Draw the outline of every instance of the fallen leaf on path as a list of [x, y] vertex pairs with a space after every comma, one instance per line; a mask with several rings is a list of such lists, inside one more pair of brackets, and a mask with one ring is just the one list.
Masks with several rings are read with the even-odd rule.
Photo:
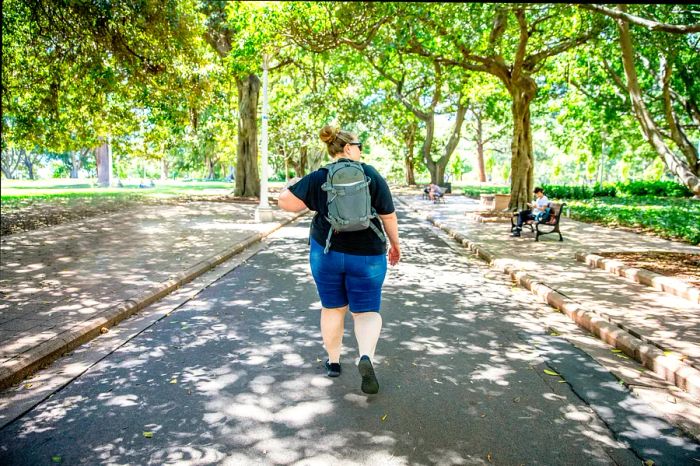
[[388, 416], [388, 414], [386, 414], [381, 417], [381, 421], [386, 421], [386, 420]]
[[513, 399], [513, 402], [520, 402], [521, 397], [520, 399], [520, 397], [517, 397]]
[[171, 381], [170, 379], [170, 384], [177, 384], [177, 379], [172, 379]]
[[61, 463], [62, 461], [62, 457], [58, 455], [55, 455], [51, 457], [52, 462], [57, 463]]
[[616, 354], [616, 356], [620, 358], [629, 360], [630, 358], [625, 355], [621, 354]]
[[616, 349], [612, 349], [611, 352], [616, 353], [621, 353], [622, 351], [623, 350]]
[[559, 336], [560, 334], [555, 331], [551, 331], [550, 335], [553, 336]]
[[559, 380], [558, 383], [566, 383], [566, 381], [564, 380]]
[[145, 438], [152, 438], [153, 436], [153, 432], [148, 431], [146, 431], [142, 433]]
[[487, 461], [491, 463], [492, 461], [493, 463], [493, 457], [491, 453], [492, 452], [488, 452], [486, 456]]
[[34, 385], [31, 383], [29, 383], [25, 385], [25, 388], [29, 389], [30, 388]]
[[100, 333], [103, 334], [107, 333], [108, 331], [109, 333], [109, 329], [105, 327], [101, 327], [100, 329]]
[[543, 372], [548, 375], [555, 376], [559, 376], [559, 374], [554, 371], [548, 369], [544, 369]]
[[653, 460], [649, 459], [647, 460], [645, 460], [644, 463], [645, 466], [654, 466], [655, 464], [655, 462]]

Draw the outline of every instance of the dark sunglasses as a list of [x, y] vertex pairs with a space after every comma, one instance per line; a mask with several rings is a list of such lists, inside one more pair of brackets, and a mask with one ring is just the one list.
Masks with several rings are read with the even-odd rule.
[[363, 146], [363, 143], [361, 142], [350, 142], [347, 144], [357, 146], [362, 153]]

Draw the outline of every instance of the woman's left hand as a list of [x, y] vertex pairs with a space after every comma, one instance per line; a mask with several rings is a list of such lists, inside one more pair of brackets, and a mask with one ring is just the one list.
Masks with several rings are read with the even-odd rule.
[[388, 256], [389, 264], [393, 266], [397, 265], [400, 260], [401, 255], [400, 248], [397, 246], [392, 245], [389, 250], [388, 252]]

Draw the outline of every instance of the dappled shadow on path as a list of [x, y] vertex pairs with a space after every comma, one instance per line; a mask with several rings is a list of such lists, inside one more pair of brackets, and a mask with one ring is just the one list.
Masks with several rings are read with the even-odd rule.
[[175, 274], [259, 231], [263, 226], [253, 223], [254, 206], [229, 203], [195, 202], [184, 205], [147, 207], [114, 215], [16, 235], [3, 236], [1, 245], [2, 274], [0, 280], [0, 360], [15, 356], [44, 341], [71, 331], [75, 326], [122, 302], [134, 298], [165, 281]]
[[[700, 306], [689, 301], [613, 275], [603, 270], [589, 268], [586, 264], [576, 261], [575, 256], [576, 252], [593, 253], [603, 251], [632, 251], [659, 250], [697, 253], [700, 249], [694, 246], [574, 221], [569, 219], [562, 219], [562, 232], [565, 238], [562, 243], [548, 236], [536, 243], [529, 233], [520, 238], [512, 238], [509, 234], [510, 224], [481, 224], [469, 220], [463, 213], [479, 206], [474, 201], [455, 198], [451, 206], [438, 206], [432, 214], [451, 228], [462, 233], [465, 237], [494, 254], [504, 262], [514, 263], [516, 269], [525, 271], [538, 280], [542, 281], [570, 299], [586, 304], [592, 310], [612, 320], [634, 334], [640, 335], [665, 349], [677, 351], [691, 363], [697, 366], [700, 360]], [[413, 200], [413, 205], [422, 206], [417, 201]]]
[[[523, 297], [514, 300], [500, 279], [484, 278], [482, 265], [461, 257], [426, 230], [403, 218], [403, 262], [388, 274], [383, 303], [384, 328], [378, 349], [376, 368], [382, 390], [375, 397], [362, 394], [354, 364], [357, 354], [349, 316], [347, 322], [342, 376], [334, 380], [325, 377], [318, 323], [319, 303], [309, 271], [305, 237], [309, 225], [288, 228], [264, 250], [122, 348], [24, 418], [0, 431], [0, 459], [17, 464], [30, 464], [60, 455], [66, 463], [207, 464], [472, 464], [610, 464], [634, 459], [564, 382], [543, 373], [547, 354], [531, 338], [543, 335], [539, 325], [523, 316], [518, 309], [532, 304]], [[576, 356], [572, 348], [558, 348], [559, 357]], [[655, 432], [638, 429], [638, 436], [651, 436]], [[691, 448], [682, 441], [677, 448]]]

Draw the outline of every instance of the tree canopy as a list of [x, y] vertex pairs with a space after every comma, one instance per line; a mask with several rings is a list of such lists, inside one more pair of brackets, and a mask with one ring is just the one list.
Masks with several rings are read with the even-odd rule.
[[8, 0], [3, 3], [2, 176], [35, 176], [37, 166], [52, 165], [55, 173], [76, 176], [79, 170], [94, 167], [89, 154], [110, 138], [118, 176], [126, 176], [138, 166], [158, 166], [162, 176], [222, 177], [235, 173], [237, 195], [259, 195], [258, 133], [262, 64], [265, 59], [270, 70], [270, 160], [277, 175], [303, 174], [318, 166], [325, 157], [316, 132], [331, 122], [357, 132], [376, 154], [392, 154], [382, 161], [394, 180], [414, 184], [419, 177], [439, 183], [470, 168], [479, 181], [487, 181], [498, 170], [510, 180], [513, 208], [527, 201], [535, 183], [560, 179], [591, 183], [628, 177], [673, 177], [700, 195], [698, 144], [700, 138], [699, 81], [700, 6], [637, 4], [625, 6], [548, 4], [365, 2], [236, 2], [182, 0], [101, 2], [97, 1]]

